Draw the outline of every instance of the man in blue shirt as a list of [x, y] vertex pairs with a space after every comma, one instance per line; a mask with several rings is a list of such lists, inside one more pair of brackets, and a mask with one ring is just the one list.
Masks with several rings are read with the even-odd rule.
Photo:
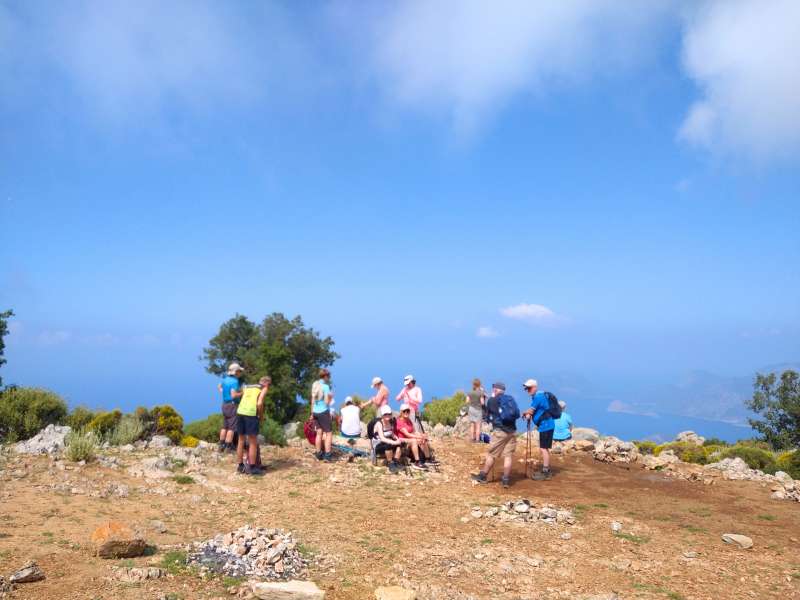
[[532, 474], [533, 480], [546, 480], [551, 478], [550, 465], [550, 450], [553, 442], [554, 420], [549, 411], [549, 400], [545, 393], [538, 391], [538, 382], [533, 379], [529, 379], [522, 385], [531, 398], [530, 408], [522, 416], [531, 421], [537, 426], [539, 433], [539, 445], [542, 456], [542, 471]]
[[219, 451], [223, 452], [227, 449], [231, 451], [237, 450], [233, 443], [234, 434], [237, 428], [237, 410], [238, 404], [243, 394], [242, 383], [243, 368], [238, 363], [234, 362], [228, 367], [227, 374], [217, 388], [222, 393], [222, 403], [223, 425], [220, 431], [219, 444]]

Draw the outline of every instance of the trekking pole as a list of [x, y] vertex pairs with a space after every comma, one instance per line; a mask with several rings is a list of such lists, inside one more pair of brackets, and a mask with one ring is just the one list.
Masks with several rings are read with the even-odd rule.
[[527, 422], [526, 450], [525, 469], [525, 478], [527, 479], [529, 476], [529, 467], [531, 452], [531, 423], [530, 418]]

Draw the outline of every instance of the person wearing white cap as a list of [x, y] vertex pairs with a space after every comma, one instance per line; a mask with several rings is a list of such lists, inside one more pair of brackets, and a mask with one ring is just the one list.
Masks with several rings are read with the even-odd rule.
[[388, 470], [395, 475], [400, 469], [398, 462], [401, 456], [401, 443], [395, 434], [391, 408], [387, 405], [383, 405], [380, 410], [380, 419], [375, 423], [374, 430], [375, 452], [377, 456], [383, 454], [386, 458]]
[[410, 407], [407, 403], [400, 406], [400, 416], [397, 420], [396, 425], [396, 433], [401, 442], [410, 448], [413, 458], [412, 468], [419, 470], [427, 470], [426, 462], [437, 466], [439, 462], [432, 458], [432, 454], [430, 448], [427, 435], [416, 431], [410, 416]]
[[388, 387], [386, 386], [381, 377], [375, 376], [372, 380], [371, 387], [376, 389], [376, 394], [368, 400], [374, 405], [375, 409], [376, 415], [380, 415], [381, 406], [388, 405], [390, 392]]
[[397, 402], [408, 404], [411, 410], [411, 420], [415, 425], [415, 429], [420, 429], [418, 421], [418, 415], [419, 409], [422, 404], [423, 400], [422, 390], [416, 386], [416, 381], [413, 375], [405, 375], [403, 388], [396, 398]]
[[360, 408], [353, 400], [351, 396], [346, 396], [344, 405], [340, 410], [341, 421], [340, 428], [341, 435], [349, 440], [353, 440], [359, 438], [361, 434]]
[[[552, 476], [550, 469], [550, 451], [552, 447], [555, 424], [555, 418], [560, 417], [561, 411], [554, 396], [547, 392], [538, 391], [538, 382], [533, 379], [527, 379], [522, 386], [531, 397], [530, 408], [522, 414], [525, 419], [531, 421], [539, 430], [539, 446], [542, 457], [542, 471], [533, 473], [532, 480], [549, 480]], [[555, 407], [551, 402], [551, 397], [556, 402]]]
[[227, 374], [218, 386], [218, 390], [222, 393], [222, 403], [223, 425], [220, 431], [219, 442], [219, 451], [223, 453], [226, 449], [234, 452], [236, 448], [233, 443], [233, 438], [237, 428], [237, 411], [238, 405], [244, 393], [242, 389], [243, 385], [241, 380], [244, 370], [238, 363], [234, 362], [229, 365], [227, 370]]

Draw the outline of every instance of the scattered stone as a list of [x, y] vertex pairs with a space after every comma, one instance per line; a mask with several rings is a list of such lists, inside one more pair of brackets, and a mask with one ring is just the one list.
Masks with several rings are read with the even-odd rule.
[[121, 567], [113, 566], [112, 570], [114, 578], [122, 582], [133, 583], [141, 582], [147, 580], [152, 580], [160, 578], [166, 575], [166, 571], [156, 567]]
[[631, 560], [624, 557], [614, 557], [611, 562], [611, 566], [615, 569], [621, 571], [627, 571], [631, 566]]
[[15, 585], [10, 582], [6, 581], [4, 577], [0, 575], [0, 599], [5, 598], [7, 593], [11, 593], [14, 589]]
[[613, 521], [611, 524], [611, 528], [612, 532], [616, 533], [620, 533], [621, 532], [623, 527], [621, 523], [617, 521]]
[[159, 533], [164, 533], [168, 530], [166, 526], [161, 520], [151, 520], [149, 524], [151, 529]]
[[169, 447], [173, 445], [171, 440], [167, 436], [159, 435], [154, 435], [150, 440], [147, 445], [148, 448], [165, 448]]
[[9, 581], [11, 584], [28, 583], [39, 581], [45, 579], [45, 574], [35, 561], [30, 561], [20, 569], [9, 577]]
[[674, 441], [679, 442], [687, 442], [695, 444], [697, 446], [702, 446], [706, 439], [692, 431], [685, 431], [678, 433]]
[[116, 521], [112, 521], [98, 527], [92, 534], [91, 538], [96, 554], [102, 558], [131, 558], [141, 556], [147, 547], [144, 539], [125, 524]]
[[481, 511], [480, 507], [474, 507], [471, 512], [471, 517], [477, 519], [481, 518], [483, 515], [482, 511]]
[[128, 453], [132, 452], [136, 450], [135, 446], [131, 444], [124, 444], [126, 445], [119, 446], [118, 450], [124, 453]]
[[645, 468], [651, 470], [655, 470], [662, 469], [670, 465], [680, 462], [679, 458], [674, 453], [671, 449], [662, 451], [658, 456], [650, 455], [643, 456], [642, 462]]
[[319, 588], [316, 584], [310, 581], [304, 581], [292, 580], [284, 582], [260, 582], [252, 584], [252, 593], [258, 598], [262, 600], [324, 600], [325, 596], [325, 592]]
[[374, 593], [376, 600], [416, 600], [417, 596], [416, 591], [396, 586], [384, 586], [376, 589]]
[[571, 540], [572, 536], [569, 532], [564, 532], [566, 533], [561, 534], [560, 539], [564, 540], [566, 541]]
[[[557, 508], [549, 504], [545, 504], [538, 508], [530, 501], [526, 499], [521, 499], [514, 501], [510, 501], [498, 506], [489, 507], [482, 511], [482, 518], [496, 518], [503, 521], [514, 521], [539, 522], [549, 525], [563, 524], [574, 525], [576, 520], [571, 511]], [[471, 514], [476, 515], [481, 512], [481, 507], [473, 507]], [[461, 518], [462, 522], [468, 522], [471, 518], [465, 516]]]
[[288, 580], [307, 576], [307, 560], [302, 557], [297, 547], [297, 543], [291, 534], [278, 529], [254, 528], [248, 524], [234, 531], [224, 534], [219, 534], [212, 539], [194, 544], [188, 558], [188, 563], [197, 565], [202, 572], [213, 572], [235, 577], [252, 577], [261, 579]]
[[741, 549], [750, 549], [753, 545], [753, 540], [749, 537], [739, 534], [726, 533], [722, 535], [722, 539], [725, 543], [738, 545]]
[[518, 513], [529, 513], [531, 505], [529, 501], [524, 499], [515, 503], [513, 507], [514, 511]]
[[597, 440], [594, 445], [593, 455], [595, 459], [604, 462], [614, 462], [629, 463], [638, 461], [640, 455], [637, 447], [632, 442], [625, 442], [613, 436], [609, 436], [602, 439]]
[[14, 449], [17, 453], [30, 454], [53, 454], [62, 452], [66, 444], [65, 440], [67, 435], [71, 432], [70, 426], [59, 426], [51, 424], [29, 439], [18, 443], [14, 445]]
[[693, 559], [698, 557], [698, 553], [694, 551], [686, 551], [682, 553], [682, 556], [687, 559]]

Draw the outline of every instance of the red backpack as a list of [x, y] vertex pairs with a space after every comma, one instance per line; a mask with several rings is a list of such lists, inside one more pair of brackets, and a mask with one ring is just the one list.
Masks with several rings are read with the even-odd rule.
[[316, 424], [313, 418], [309, 418], [304, 424], [303, 428], [304, 436], [312, 446], [315, 445], [316, 437], [317, 433], [316, 428]]

